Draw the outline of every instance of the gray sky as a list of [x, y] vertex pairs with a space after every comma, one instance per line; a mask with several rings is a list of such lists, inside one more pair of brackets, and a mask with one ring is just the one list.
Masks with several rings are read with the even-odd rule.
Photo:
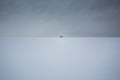
[[119, 25], [120, 17], [120, 1], [118, 0], [0, 0], [0, 35], [3, 36], [49, 36], [56, 36], [60, 34], [64, 34], [67, 36], [78, 36], [82, 35], [83, 36], [87, 35], [88, 36], [92, 35], [101, 36], [99, 35], [106, 36], [120, 36], [120, 23]]

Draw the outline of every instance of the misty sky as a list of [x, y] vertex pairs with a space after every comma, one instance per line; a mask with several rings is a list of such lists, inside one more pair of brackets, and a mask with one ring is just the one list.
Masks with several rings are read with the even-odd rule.
[[0, 40], [0, 80], [120, 80], [120, 38], [15, 38], [1, 37]]
[[[114, 38], [116, 37], [120, 37], [120, 0], [0, 0], [0, 80], [120, 80], [120, 48], [120, 38]], [[63, 38], [59, 38], [60, 34], [64, 36]], [[95, 38], [96, 37], [102, 37], [100, 38]], [[109, 37], [115, 37], [113, 38], [108, 38]], [[94, 38], [89, 38], [93, 36]], [[106, 36], [107, 38], [102, 38]]]
[[94, 35], [98, 36], [102, 35], [103, 36], [120, 36], [120, 23], [119, 25], [120, 17], [120, 0], [0, 0], [0, 35], [3, 36], [49, 36], [57, 36], [60, 34], [64, 34], [67, 36], [72, 36], [70, 35], [77, 36], [81, 36], [79, 35], [85, 36], [85, 35], [89, 36], [94, 34]]

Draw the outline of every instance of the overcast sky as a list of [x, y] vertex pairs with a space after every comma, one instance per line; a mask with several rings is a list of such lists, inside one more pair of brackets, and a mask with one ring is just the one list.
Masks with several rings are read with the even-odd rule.
[[120, 17], [120, 0], [0, 0], [0, 35], [4, 35], [2, 36], [9, 35], [18, 35], [16, 36], [23, 35], [38, 36], [42, 35], [44, 36], [43, 32], [44, 33], [48, 35], [50, 35], [50, 34], [55, 36], [61, 34], [79, 34], [95, 34], [93, 33], [106, 35], [111, 34], [115, 35], [114, 34], [118, 36], [120, 35], [120, 23], [119, 25]]

